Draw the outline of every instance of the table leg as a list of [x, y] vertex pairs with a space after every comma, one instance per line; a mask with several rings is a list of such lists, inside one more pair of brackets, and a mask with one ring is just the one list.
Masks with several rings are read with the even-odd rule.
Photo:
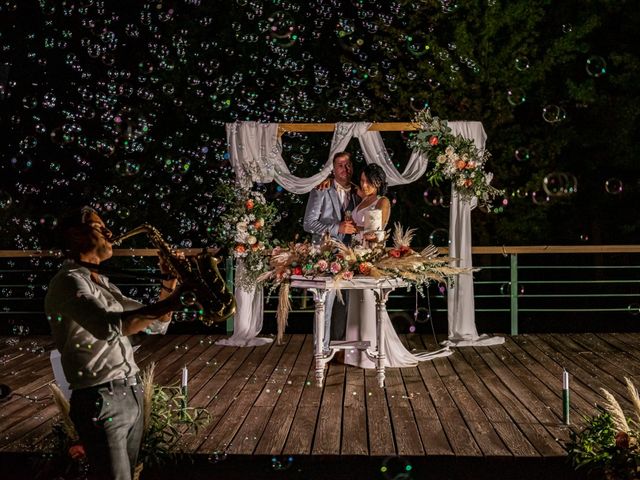
[[381, 388], [384, 387], [385, 379], [385, 362], [386, 358], [385, 345], [384, 330], [382, 327], [382, 323], [384, 316], [386, 313], [386, 302], [390, 293], [393, 289], [380, 288], [379, 290], [373, 290], [376, 298], [376, 328], [377, 350], [376, 366], [378, 383]]
[[315, 311], [314, 320], [315, 328], [314, 343], [315, 375], [317, 386], [322, 386], [324, 377], [324, 367], [325, 361], [323, 353], [325, 313], [325, 302], [327, 293], [327, 289], [316, 288], [308, 289], [312, 292], [315, 304]]

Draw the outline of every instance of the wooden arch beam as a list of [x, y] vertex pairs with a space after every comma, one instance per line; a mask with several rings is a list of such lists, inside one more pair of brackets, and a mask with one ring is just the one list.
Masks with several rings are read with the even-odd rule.
[[[278, 127], [278, 136], [281, 136], [285, 133], [290, 132], [310, 132], [314, 133], [325, 132], [333, 132], [335, 129], [336, 123], [281, 123]], [[414, 131], [418, 129], [417, 125], [411, 122], [383, 122], [379, 123], [372, 123], [368, 130], [371, 131]]]

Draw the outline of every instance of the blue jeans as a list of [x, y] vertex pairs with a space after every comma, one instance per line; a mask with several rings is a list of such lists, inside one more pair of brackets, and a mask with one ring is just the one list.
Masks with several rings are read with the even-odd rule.
[[132, 386], [116, 385], [92, 387], [72, 391], [70, 403], [70, 415], [86, 452], [89, 463], [89, 479], [100, 479], [130, 480], [136, 463], [143, 433], [143, 397], [141, 385]]

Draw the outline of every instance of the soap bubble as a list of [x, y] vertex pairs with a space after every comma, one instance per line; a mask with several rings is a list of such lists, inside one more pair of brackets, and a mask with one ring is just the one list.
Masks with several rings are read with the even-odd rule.
[[611, 178], [605, 181], [605, 188], [606, 192], [611, 194], [616, 195], [622, 192], [623, 190], [623, 181], [617, 178]]
[[18, 336], [24, 336], [28, 335], [30, 331], [30, 327], [26, 325], [22, 324], [17, 324], [12, 326], [12, 334]]
[[544, 107], [542, 112], [542, 116], [545, 121], [552, 124], [561, 122], [566, 119], [566, 111], [562, 107], [553, 104], [549, 104]]
[[180, 296], [180, 301], [182, 305], [187, 306], [192, 306], [196, 304], [197, 303], [197, 299], [196, 294], [192, 291], [184, 291]]
[[430, 104], [426, 96], [418, 95], [410, 98], [410, 107], [412, 110], [417, 112], [429, 108]]
[[384, 459], [380, 468], [380, 472], [385, 480], [409, 480], [414, 477], [411, 474], [413, 467], [408, 460], [399, 456], [392, 456]]
[[33, 165], [33, 160], [29, 155], [25, 154], [18, 154], [10, 159], [10, 163], [12, 167], [16, 170], [20, 172], [25, 172], [30, 169]]
[[430, 50], [430, 46], [427, 39], [424, 35], [420, 34], [415, 34], [411, 35], [406, 35], [406, 47], [408, 52], [413, 56], [419, 58], [425, 55]]
[[8, 192], [4, 190], [0, 190], [0, 210], [5, 210], [10, 208], [13, 202], [12, 196]]
[[293, 45], [298, 38], [296, 31], [297, 27], [293, 18], [290, 14], [284, 11], [277, 11], [268, 17], [268, 33], [272, 42], [278, 46], [287, 48]]
[[545, 192], [551, 196], [561, 196], [568, 195], [575, 192], [577, 185], [574, 183], [575, 177], [571, 176], [564, 172], [552, 172], [544, 177], [542, 185]]
[[524, 56], [520, 56], [515, 58], [515, 66], [516, 70], [520, 71], [524, 71], [529, 69], [530, 68], [530, 64], [528, 58]]
[[588, 74], [596, 78], [606, 74], [606, 66], [607, 66], [606, 62], [603, 57], [597, 56], [592, 56], [587, 59], [586, 64], [586, 70]]
[[526, 101], [526, 96], [522, 88], [512, 88], [507, 91], [507, 99], [510, 105], [514, 106], [518, 106]]
[[433, 230], [429, 236], [430, 243], [438, 247], [449, 246], [450, 242], [449, 241], [449, 233], [446, 229], [442, 228], [438, 228]]
[[628, 313], [629, 313], [634, 316], [636, 316], [640, 314], [640, 304], [636, 303], [631, 303], [627, 308]]
[[277, 471], [283, 471], [288, 470], [292, 466], [294, 462], [294, 458], [291, 456], [287, 456], [281, 457], [273, 456], [271, 459], [271, 466], [272, 470]]
[[115, 163], [115, 170], [119, 175], [124, 176], [132, 176], [137, 174], [140, 170], [140, 166], [137, 162], [130, 160], [123, 160]]
[[529, 161], [532, 155], [530, 150], [526, 147], [520, 147], [515, 150], [514, 155], [516, 159], [517, 160], [522, 162], [523, 161]]
[[423, 193], [423, 198], [426, 203], [433, 206], [441, 206], [444, 201], [444, 195], [441, 189], [437, 187], [432, 187], [426, 189]]

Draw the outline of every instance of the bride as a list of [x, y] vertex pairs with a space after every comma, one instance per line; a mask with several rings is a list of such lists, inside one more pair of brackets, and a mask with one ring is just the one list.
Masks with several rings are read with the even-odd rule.
[[[386, 176], [383, 169], [375, 164], [369, 164], [363, 170], [360, 177], [360, 185], [358, 193], [362, 200], [352, 213], [352, 219], [358, 228], [360, 236], [364, 236], [363, 228], [367, 212], [374, 209], [382, 210], [382, 228], [386, 227], [390, 214], [390, 201], [383, 196], [386, 190]], [[372, 351], [377, 349], [376, 334], [376, 302], [373, 290], [368, 289], [350, 290], [345, 341], [370, 341]], [[406, 349], [395, 331], [386, 311], [382, 319], [382, 327], [384, 331], [384, 337], [386, 359], [385, 367], [409, 367], [416, 366], [419, 361], [450, 354], [448, 350], [430, 353], [413, 354]], [[353, 349], [345, 351], [345, 364], [353, 365], [362, 368], [375, 368], [375, 364], [366, 356], [365, 352]]]

